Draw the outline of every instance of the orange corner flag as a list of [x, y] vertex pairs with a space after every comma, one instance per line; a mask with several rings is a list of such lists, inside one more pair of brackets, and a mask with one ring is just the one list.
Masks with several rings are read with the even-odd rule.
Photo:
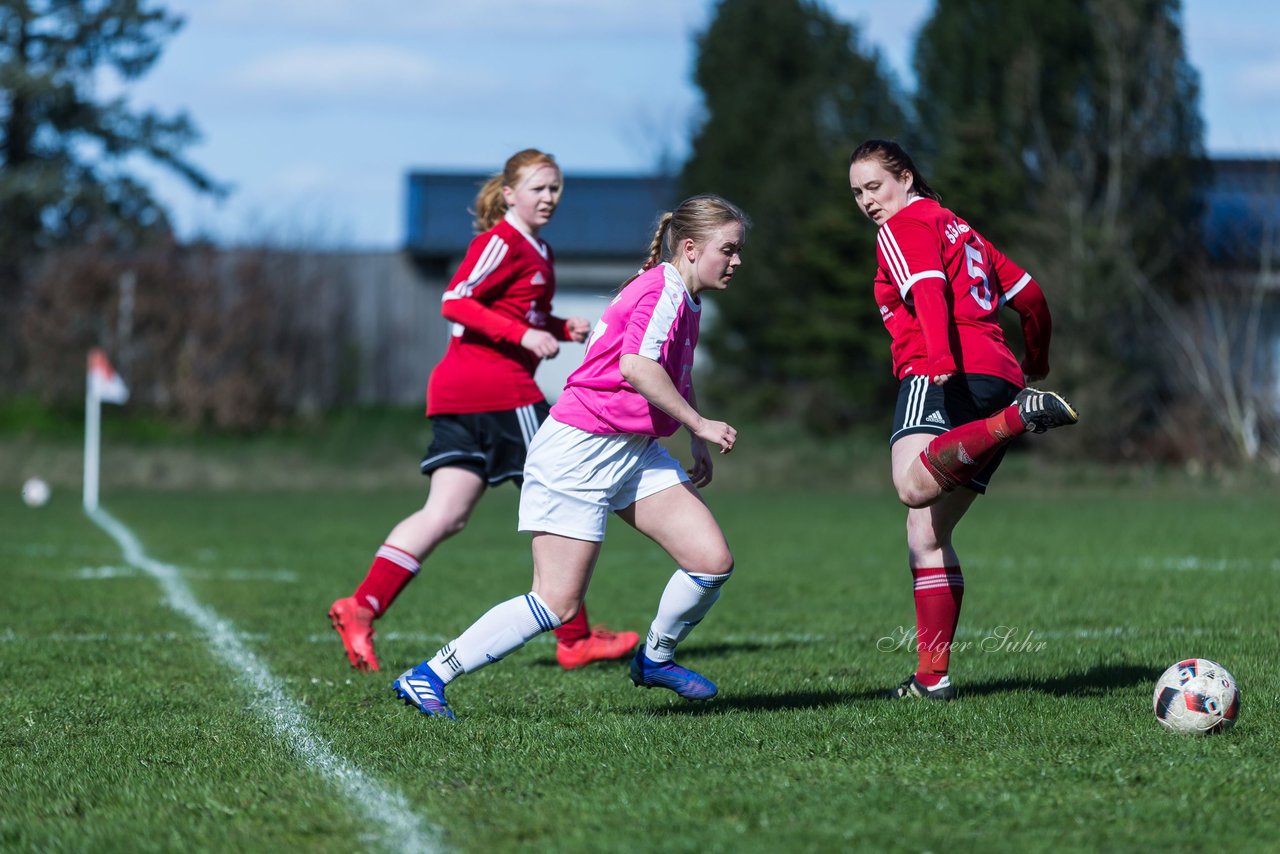
[[91, 393], [101, 401], [117, 404], [124, 404], [129, 399], [129, 391], [123, 380], [113, 369], [104, 351], [100, 348], [92, 348], [88, 356], [88, 381]]

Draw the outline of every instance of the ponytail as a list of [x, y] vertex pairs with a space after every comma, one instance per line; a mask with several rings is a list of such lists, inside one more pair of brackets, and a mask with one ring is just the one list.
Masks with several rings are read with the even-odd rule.
[[663, 260], [663, 244], [671, 222], [674, 217], [674, 213], [669, 211], [663, 213], [659, 219], [656, 230], [651, 243], [647, 257], [641, 268], [641, 272], [651, 269]]
[[503, 177], [501, 173], [492, 177], [481, 187], [474, 201], [474, 220], [473, 225], [477, 232], [484, 232], [494, 227], [505, 215], [507, 205], [501, 191], [503, 184]]

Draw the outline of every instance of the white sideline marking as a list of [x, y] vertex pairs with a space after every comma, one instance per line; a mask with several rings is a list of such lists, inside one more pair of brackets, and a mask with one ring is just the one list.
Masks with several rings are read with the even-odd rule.
[[[297, 583], [298, 577], [295, 572], [288, 570], [254, 570], [233, 568], [218, 571], [210, 570], [181, 570], [186, 579], [201, 580], [252, 581], [287, 583]], [[93, 567], [86, 566], [73, 573], [72, 577], [82, 580], [99, 580], [138, 576], [140, 571], [134, 567], [103, 566]]]
[[[1132, 561], [1117, 561], [1109, 559], [1073, 558], [1055, 560], [1055, 565], [1067, 569], [1095, 568], [1121, 570], [1137, 569], [1160, 571], [1209, 571], [1216, 572], [1239, 571], [1280, 571], [1280, 559], [1227, 558], [1192, 555], [1177, 556], [1144, 556]], [[1025, 567], [1025, 559], [1005, 556], [992, 556], [985, 558], [973, 558], [968, 561], [974, 565], [1002, 569], [1017, 569]]]
[[126, 577], [133, 577], [138, 575], [138, 570], [134, 567], [100, 566], [98, 567], [84, 567], [73, 574], [74, 578], [86, 580], [112, 579]]
[[1216, 572], [1258, 570], [1280, 570], [1280, 560], [1261, 561], [1252, 559], [1226, 558], [1212, 558], [1192, 555], [1177, 557], [1168, 557], [1160, 559], [1146, 558], [1139, 561], [1138, 565], [1145, 569], [1159, 569], [1177, 571], [1203, 570]]
[[401, 851], [434, 852], [442, 850], [437, 840], [438, 830], [428, 825], [412, 812], [403, 793], [383, 787], [359, 769], [334, 753], [324, 739], [310, 732], [299, 704], [286, 695], [273, 675], [242, 642], [232, 625], [198, 602], [184, 582], [178, 569], [150, 558], [130, 530], [104, 510], [99, 507], [85, 514], [117, 542], [127, 561], [153, 577], [163, 588], [168, 605], [188, 618], [205, 632], [215, 653], [244, 679], [255, 693], [254, 706], [283, 738], [297, 751], [305, 762], [335, 782], [344, 795], [360, 809], [380, 833], [387, 847]]

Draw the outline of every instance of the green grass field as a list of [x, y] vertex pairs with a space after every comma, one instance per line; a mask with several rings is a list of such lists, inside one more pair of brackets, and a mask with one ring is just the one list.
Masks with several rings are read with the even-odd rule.
[[[957, 535], [968, 586], [953, 674], [962, 696], [956, 704], [888, 703], [877, 696], [913, 669], [913, 653], [878, 648], [913, 624], [900, 510], [888, 494], [847, 491], [707, 490], [737, 556], [738, 569], [713, 612], [681, 649], [680, 659], [720, 683], [721, 697], [700, 706], [632, 686], [621, 663], [561, 672], [548, 637], [449, 688], [457, 724], [420, 716], [394, 699], [388, 684], [496, 602], [528, 590], [528, 539], [514, 532], [515, 489], [491, 494], [464, 535], [445, 544], [378, 626], [383, 674], [352, 673], [324, 616], [331, 599], [351, 592], [388, 527], [421, 501], [422, 491], [195, 492], [107, 491], [103, 502], [146, 552], [130, 556], [62, 490], [40, 511], [6, 498], [0, 513], [0, 578], [10, 598], [0, 630], [0, 741], [9, 767], [0, 784], [0, 849], [41, 851], [306, 850], [602, 851], [1109, 850], [1271, 849], [1275, 845], [1280, 681], [1274, 668], [1280, 567], [1274, 535], [1278, 495], [1083, 487], [1042, 498], [1015, 475], [976, 507]], [[1180, 737], [1162, 731], [1150, 711], [1154, 680], [1166, 666], [1191, 655], [1217, 659], [1235, 674], [1244, 695], [1240, 723], [1222, 737]], [[643, 632], [672, 568], [661, 552], [615, 520], [588, 600], [593, 620]]]

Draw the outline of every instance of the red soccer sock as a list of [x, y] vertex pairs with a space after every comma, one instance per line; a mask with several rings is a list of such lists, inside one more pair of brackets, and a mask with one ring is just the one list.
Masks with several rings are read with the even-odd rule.
[[421, 565], [415, 556], [394, 546], [385, 544], [378, 549], [366, 577], [356, 590], [354, 597], [360, 604], [371, 608], [376, 617], [380, 617], [404, 588], [418, 573]]
[[558, 642], [575, 642], [589, 637], [591, 633], [588, 620], [586, 607], [584, 603], [575, 617], [553, 630]]
[[960, 566], [952, 567], [916, 568], [912, 570], [917, 626], [918, 667], [916, 677], [924, 685], [931, 687], [948, 673], [950, 653], [953, 643], [963, 596], [964, 581]]
[[949, 492], [966, 483], [982, 470], [995, 452], [1013, 438], [1026, 431], [1016, 404], [1012, 404], [1003, 410], [985, 419], [961, 425], [933, 439], [919, 457], [921, 462], [942, 488]]

